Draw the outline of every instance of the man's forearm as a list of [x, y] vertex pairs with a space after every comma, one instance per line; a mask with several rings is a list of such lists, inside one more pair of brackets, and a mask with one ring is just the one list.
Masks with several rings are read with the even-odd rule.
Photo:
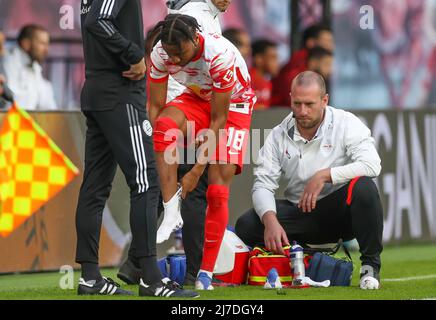
[[276, 212], [276, 203], [274, 195], [274, 193], [264, 188], [257, 188], [253, 190], [252, 196], [252, 200], [254, 207], [255, 210], [261, 220], [262, 222], [263, 220], [263, 216], [268, 212], [273, 211], [271, 212]]
[[355, 162], [350, 164], [343, 166], [331, 168], [331, 173], [332, 183], [335, 184], [345, 183], [357, 177], [362, 176], [375, 177], [379, 175], [381, 168], [380, 164], [373, 164], [370, 166], [365, 164], [361, 162]]
[[332, 183], [331, 170], [331, 168], [326, 168], [328, 169], [323, 169], [317, 172], [317, 173], [322, 180], [326, 183]]

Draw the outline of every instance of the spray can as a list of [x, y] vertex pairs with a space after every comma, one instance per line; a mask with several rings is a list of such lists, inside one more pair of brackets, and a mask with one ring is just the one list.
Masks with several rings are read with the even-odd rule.
[[293, 271], [293, 279], [292, 284], [296, 286], [301, 285], [302, 285], [302, 281], [305, 276], [304, 254], [303, 249], [296, 241], [294, 241], [290, 251], [291, 266]]

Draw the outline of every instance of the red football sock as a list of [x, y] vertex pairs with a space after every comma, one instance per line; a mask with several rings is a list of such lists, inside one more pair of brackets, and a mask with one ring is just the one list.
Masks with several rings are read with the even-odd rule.
[[223, 238], [228, 221], [229, 212], [228, 208], [229, 192], [228, 187], [220, 185], [209, 185], [206, 196], [208, 205], [206, 214], [205, 231], [205, 237], [201, 269], [206, 271], [213, 272], [216, 261]]

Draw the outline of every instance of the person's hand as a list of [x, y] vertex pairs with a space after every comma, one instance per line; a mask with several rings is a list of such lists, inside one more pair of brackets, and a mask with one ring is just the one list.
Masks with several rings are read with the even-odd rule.
[[182, 199], [185, 199], [188, 193], [192, 192], [196, 187], [201, 176], [191, 170], [186, 174], [185, 174], [180, 183], [181, 183], [182, 189]]
[[299, 201], [298, 206], [304, 213], [309, 213], [316, 208], [316, 201], [326, 182], [331, 182], [330, 169], [325, 169], [318, 172], [310, 179], [305, 188], [301, 196]]
[[5, 47], [4, 45], [5, 41], [5, 37], [3, 33], [0, 30], [0, 57], [4, 55], [5, 51]]
[[130, 70], [123, 72], [123, 76], [133, 81], [138, 81], [144, 79], [144, 78], [146, 74], [147, 67], [146, 69], [145, 59], [143, 58], [140, 62], [136, 64], [131, 66]]
[[263, 217], [264, 229], [264, 240], [266, 248], [274, 253], [278, 253], [284, 255], [285, 253], [282, 246], [289, 246], [289, 241], [287, 237], [286, 232], [280, 224], [276, 216], [275, 212], [270, 211], [265, 213]]

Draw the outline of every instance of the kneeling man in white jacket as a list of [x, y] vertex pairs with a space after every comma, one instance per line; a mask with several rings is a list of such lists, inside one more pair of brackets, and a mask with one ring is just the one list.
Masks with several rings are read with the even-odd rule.
[[[381, 160], [376, 150], [370, 130], [354, 114], [328, 106], [329, 99], [323, 77], [313, 72], [303, 72], [296, 77], [291, 87], [292, 113], [282, 123], [273, 129], [259, 153], [257, 165], [254, 171], [255, 180], [252, 192], [253, 208], [239, 218], [236, 225], [236, 234], [249, 246], [263, 244], [272, 251], [283, 253], [282, 246], [289, 245], [289, 240], [294, 240], [301, 244], [323, 244], [356, 238], [359, 244], [362, 264], [360, 285], [361, 289], [378, 289], [380, 285], [379, 273], [381, 266], [380, 255], [382, 251], [383, 212], [378, 190], [372, 179], [381, 173]], [[275, 199], [275, 192], [278, 188], [281, 178], [286, 186], [283, 200]]]

